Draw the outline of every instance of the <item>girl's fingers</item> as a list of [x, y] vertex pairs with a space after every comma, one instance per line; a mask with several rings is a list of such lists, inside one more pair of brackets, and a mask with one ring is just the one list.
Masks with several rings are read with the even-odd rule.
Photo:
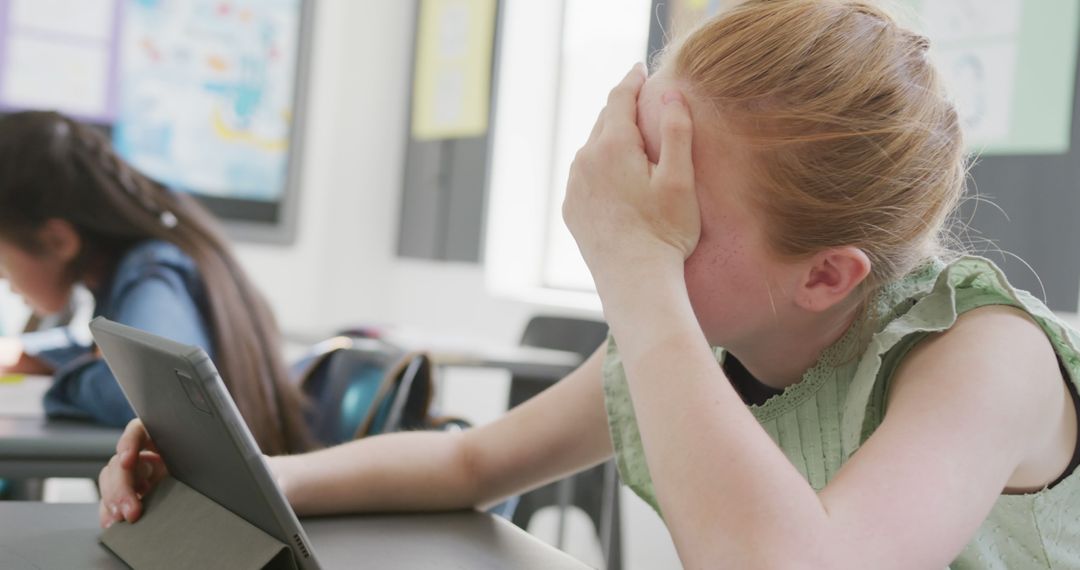
[[123, 466], [128, 469], [133, 467], [139, 452], [145, 449], [156, 451], [156, 447], [154, 445], [140, 420], [136, 418], [129, 422], [117, 443], [116, 450]]
[[140, 481], [148, 483], [151, 488], [157, 484], [163, 478], [168, 475], [167, 469], [160, 455], [152, 451], [142, 451], [140, 455], [137, 471], [137, 476]]
[[142, 510], [135, 492], [135, 479], [133, 469], [123, 467], [123, 463], [129, 460], [116, 454], [103, 469], [99, 477], [99, 485], [102, 497], [100, 512], [102, 525], [106, 526], [123, 518], [131, 522], [138, 516], [130, 516]]
[[610, 122], [610, 117], [615, 116], [624, 123], [627, 118], [627, 111], [629, 111], [629, 120], [636, 124], [636, 107], [638, 94], [646, 78], [646, 72], [643, 64], [639, 63], [632, 68], [618, 85], [610, 91], [606, 105], [599, 114], [588, 139], [587, 144], [595, 143]]
[[167, 473], [166, 467], [150, 441], [141, 423], [135, 420], [129, 424], [117, 445], [118, 454], [112, 457], [99, 476], [99, 485], [102, 497], [99, 508], [99, 519], [102, 526], [107, 527], [121, 520], [135, 522], [142, 515], [142, 504], [141, 497], [150, 491]]
[[662, 96], [662, 104], [660, 134], [660, 157], [654, 173], [654, 184], [663, 191], [694, 191], [694, 171], [692, 157], [692, 144], [693, 126], [688, 107], [681, 93], [677, 91], [669, 91]]
[[122, 516], [120, 515], [118, 510], [112, 510], [116, 507], [108, 505], [103, 501], [99, 503], [99, 523], [102, 528], [108, 528], [120, 520], [122, 520]]
[[640, 132], [637, 125], [637, 107], [638, 97], [647, 77], [644, 65], [638, 62], [624, 78], [609, 94], [608, 101], [603, 113], [604, 120], [603, 131], [612, 131], [617, 137], [632, 136], [640, 140]]
[[646, 75], [642, 63], [637, 63], [609, 93], [606, 108], [621, 117], [628, 115], [633, 119], [636, 115], [637, 96], [646, 79]]

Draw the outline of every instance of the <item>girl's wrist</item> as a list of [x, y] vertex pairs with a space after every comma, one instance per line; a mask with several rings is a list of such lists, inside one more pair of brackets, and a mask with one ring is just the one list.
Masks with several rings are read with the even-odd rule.
[[654, 301], [653, 297], [660, 292], [666, 292], [677, 297], [686, 295], [683, 260], [673, 257], [643, 257], [610, 262], [613, 267], [593, 272], [596, 287], [606, 312], [609, 308], [616, 309], [624, 305], [634, 306], [644, 302]]
[[293, 508], [297, 511], [297, 499], [296, 495], [298, 490], [296, 469], [297, 463], [294, 456], [282, 455], [284, 456], [263, 456], [266, 464], [275, 483], [286, 499]]
[[618, 283], [597, 284], [603, 307], [605, 319], [609, 324], [622, 352], [635, 351], [639, 348], [655, 344], [663, 336], [675, 331], [692, 330], [700, 334], [700, 329], [689, 300], [681, 263], [675, 268], [663, 269], [657, 266], [634, 268], [624, 273]]

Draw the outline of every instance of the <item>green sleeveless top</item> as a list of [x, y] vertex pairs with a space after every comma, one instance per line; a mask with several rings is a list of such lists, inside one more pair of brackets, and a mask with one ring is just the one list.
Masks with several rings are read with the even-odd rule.
[[[1027, 292], [1014, 289], [991, 261], [976, 257], [964, 257], [947, 265], [939, 261], [929, 262], [904, 278], [883, 288], [869, 309], [878, 315], [879, 326], [858, 357], [859, 335], [853, 330], [823, 352], [817, 364], [806, 372], [801, 380], [759, 406], [749, 407], [757, 420], [816, 491], [822, 489], [883, 420], [888, 382], [904, 356], [924, 336], [950, 328], [961, 313], [985, 305], [1009, 305], [1024, 309], [1042, 326], [1074, 384], [1080, 376], [1080, 336], [1054, 316], [1050, 310]], [[989, 516], [950, 568], [1080, 569], [1080, 469], [1048, 489], [1025, 495], [1000, 495]], [[610, 338], [603, 370], [605, 401], [618, 469], [624, 482], [660, 513], [646, 461], [621, 360], [615, 343]], [[725, 357], [721, 348], [714, 349], [719, 362]]]

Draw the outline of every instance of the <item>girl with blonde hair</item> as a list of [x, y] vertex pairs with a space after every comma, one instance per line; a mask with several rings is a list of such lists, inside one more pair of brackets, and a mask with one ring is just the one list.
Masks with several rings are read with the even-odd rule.
[[[636, 66], [614, 90], [571, 170], [563, 213], [596, 283], [613, 336], [562, 382], [489, 425], [458, 434], [409, 433], [373, 438], [297, 457], [271, 458], [270, 465], [299, 514], [370, 510], [432, 510], [484, 505], [599, 463], [614, 454], [623, 480], [661, 514], [687, 567], [934, 568], [1080, 568], [1080, 448], [1077, 443], [1078, 336], [1032, 296], [1011, 286], [987, 259], [945, 254], [939, 237], [963, 191], [966, 167], [959, 121], [926, 54], [928, 41], [904, 29], [869, 2], [854, 0], [749, 0], [705, 23], [671, 48], [652, 77]], [[102, 524], [137, 519], [140, 507], [132, 487], [146, 488], [164, 474], [140, 424], [132, 424], [102, 476]]]

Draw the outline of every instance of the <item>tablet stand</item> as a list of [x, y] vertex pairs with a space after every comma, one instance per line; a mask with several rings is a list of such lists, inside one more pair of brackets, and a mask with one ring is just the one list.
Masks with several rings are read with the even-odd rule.
[[135, 570], [149, 569], [172, 570], [199, 568], [206, 569], [297, 570], [291, 551], [283, 543], [185, 484], [170, 477], [161, 481], [151, 494], [145, 498], [143, 516], [134, 525], [121, 521], [106, 529], [100, 538], [101, 542]]

